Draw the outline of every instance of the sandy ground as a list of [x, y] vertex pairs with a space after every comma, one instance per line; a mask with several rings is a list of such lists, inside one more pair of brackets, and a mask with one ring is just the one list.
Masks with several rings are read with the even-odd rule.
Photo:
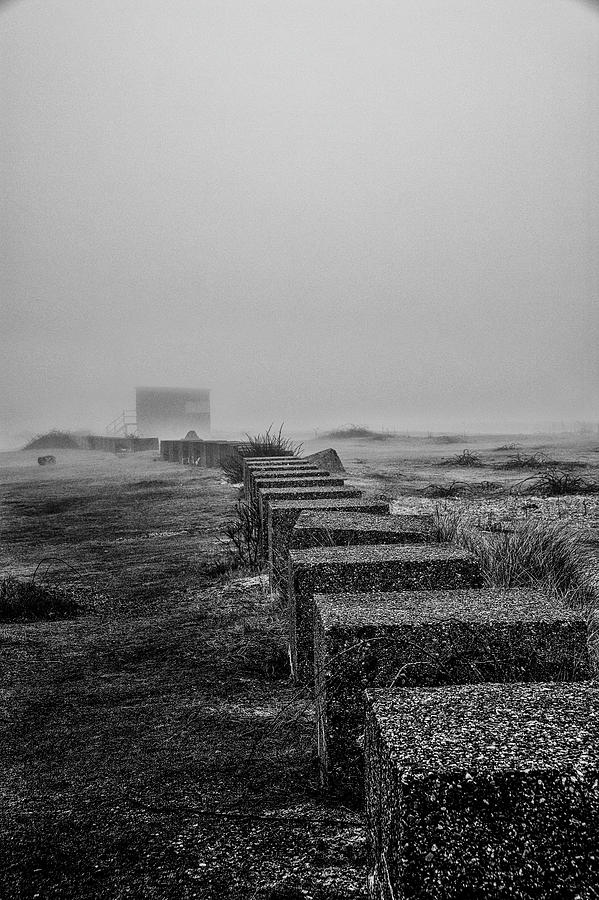
[[262, 581], [237, 571], [231, 580], [217, 570], [222, 530], [238, 493], [214, 470], [188, 469], [154, 460], [150, 453], [125, 458], [63, 451], [55, 468], [39, 468], [35, 454], [5, 454], [0, 461], [3, 570], [30, 576], [43, 559], [38, 575], [50, 567], [49, 577], [79, 590], [87, 609], [71, 621], [1, 625], [0, 630], [2, 750], [1, 898], [85, 898], [362, 897], [364, 831], [356, 814], [325, 803], [318, 793], [313, 760], [311, 706], [289, 686], [281, 609], [274, 607]]

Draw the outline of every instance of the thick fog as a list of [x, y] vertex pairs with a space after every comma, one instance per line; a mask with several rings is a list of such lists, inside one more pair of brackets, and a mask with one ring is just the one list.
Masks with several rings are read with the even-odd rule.
[[135, 384], [211, 388], [213, 427], [235, 431], [285, 421], [291, 430], [356, 422], [402, 428], [470, 427], [485, 422], [597, 419], [599, 312], [599, 13], [597, 5], [568, 0], [79, 0], [15, 0], [0, 5], [2, 80], [2, 426], [1, 443], [11, 445], [25, 432], [54, 427], [102, 428], [124, 408], [133, 407]]

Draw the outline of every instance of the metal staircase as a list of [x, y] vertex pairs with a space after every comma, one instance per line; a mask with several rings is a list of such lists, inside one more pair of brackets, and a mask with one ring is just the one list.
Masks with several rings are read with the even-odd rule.
[[105, 433], [113, 437], [132, 437], [137, 435], [137, 419], [135, 410], [125, 410], [106, 426]]

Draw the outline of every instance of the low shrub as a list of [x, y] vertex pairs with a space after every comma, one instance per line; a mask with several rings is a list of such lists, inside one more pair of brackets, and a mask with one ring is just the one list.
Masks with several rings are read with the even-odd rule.
[[224, 550], [214, 552], [201, 562], [199, 574], [199, 579], [201, 583], [211, 583], [230, 579], [235, 571], [244, 566], [238, 554], [228, 547]]
[[461, 443], [464, 439], [464, 435], [450, 434], [443, 434], [439, 435], [431, 436], [429, 438], [433, 443], [440, 444], [450, 444]]
[[481, 467], [483, 464], [480, 459], [479, 455], [468, 449], [464, 449], [462, 453], [443, 461], [442, 465], [461, 467]]
[[499, 466], [499, 468], [506, 469], [538, 469], [547, 463], [547, 455], [541, 452], [528, 455], [523, 454], [519, 449], [516, 454], [508, 459]]
[[239, 566], [246, 568], [251, 571], [260, 571], [260, 550], [262, 538], [261, 521], [258, 502], [254, 500], [249, 501], [239, 500], [234, 507], [235, 518], [227, 523], [224, 530], [224, 535]]
[[500, 446], [495, 448], [495, 452], [504, 451], [519, 451], [520, 445], [514, 442], [512, 442]]
[[47, 433], [39, 435], [32, 439], [25, 445], [24, 450], [59, 449], [79, 449], [79, 445], [74, 437], [71, 433], [59, 430], [53, 430]]
[[542, 494], [548, 496], [560, 496], [576, 494], [587, 494], [599, 492], [599, 483], [581, 476], [575, 476], [571, 472], [556, 468], [548, 467], [542, 471], [518, 482], [512, 487], [512, 491], [520, 490], [525, 493]]
[[454, 481], [447, 485], [436, 483], [430, 483], [423, 491], [423, 495], [430, 498], [449, 498], [467, 495], [471, 493], [471, 487], [467, 482], [459, 481]]
[[77, 614], [81, 609], [81, 605], [78, 601], [73, 591], [36, 582], [35, 577], [25, 580], [9, 575], [0, 579], [0, 620], [7, 621], [66, 618]]
[[366, 439], [380, 441], [391, 439], [397, 435], [393, 432], [389, 431], [375, 431], [366, 426], [353, 424], [349, 424], [325, 433], [323, 437], [336, 440], [353, 439]]

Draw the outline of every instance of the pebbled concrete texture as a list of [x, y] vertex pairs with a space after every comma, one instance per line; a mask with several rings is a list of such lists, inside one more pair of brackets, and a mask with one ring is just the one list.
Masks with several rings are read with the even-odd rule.
[[371, 852], [369, 885], [371, 897], [381, 900], [428, 898], [432, 900], [461, 900], [465, 898], [556, 898], [592, 898], [599, 883], [599, 686], [589, 683], [490, 684], [368, 692], [366, 728], [366, 790]]
[[271, 589], [279, 591], [283, 600], [287, 600], [287, 588], [290, 541], [294, 526], [304, 510], [320, 511], [325, 510], [335, 510], [349, 512], [362, 512], [389, 516], [389, 502], [383, 500], [363, 498], [359, 490], [357, 497], [306, 499], [280, 501], [273, 501], [269, 504], [268, 521], [268, 558]]
[[294, 677], [301, 683], [312, 684], [314, 673], [314, 595], [324, 593], [346, 593], [369, 592], [368, 596], [375, 597], [377, 591], [454, 589], [483, 586], [478, 562], [471, 554], [447, 544], [409, 544], [405, 545], [368, 545], [353, 547], [323, 547], [301, 550], [291, 550], [289, 556], [289, 633], [290, 655]]
[[248, 495], [250, 473], [264, 467], [272, 468], [301, 467], [308, 465], [303, 458], [290, 455], [279, 457], [244, 457], [242, 467], [242, 478], [246, 495]]
[[380, 515], [347, 511], [305, 511], [299, 516], [291, 537], [291, 548], [296, 549], [303, 549], [316, 546], [332, 546], [369, 544], [416, 543], [432, 543], [437, 541], [437, 534], [433, 515]]
[[289, 466], [274, 468], [264, 466], [254, 470], [249, 470], [248, 479], [249, 492], [246, 492], [246, 499], [255, 498], [257, 494], [256, 487], [256, 481], [269, 478], [288, 479], [296, 477], [325, 477], [331, 475], [327, 471], [306, 465], [307, 466]]
[[263, 557], [268, 560], [268, 519], [270, 503], [282, 500], [296, 500], [354, 498], [360, 497], [363, 492], [347, 485], [340, 486], [328, 485], [327, 486], [297, 487], [262, 488], [259, 492], [258, 504], [259, 504], [261, 528], [263, 537]]
[[293, 474], [261, 475], [250, 480], [251, 496], [259, 502], [260, 498], [260, 491], [271, 488], [286, 487], [325, 487], [330, 486], [341, 487], [345, 484], [344, 479], [331, 476], [327, 473], [299, 472], [295, 471]]
[[590, 678], [587, 625], [582, 616], [538, 591], [521, 589], [504, 590], [485, 589], [477, 590], [409, 591], [372, 595], [354, 594], [316, 595], [315, 600], [315, 685], [318, 749], [323, 784], [332, 791], [360, 803], [363, 793], [363, 754], [359, 746], [364, 727], [364, 691], [368, 688], [409, 687], [488, 682], [572, 681]]

